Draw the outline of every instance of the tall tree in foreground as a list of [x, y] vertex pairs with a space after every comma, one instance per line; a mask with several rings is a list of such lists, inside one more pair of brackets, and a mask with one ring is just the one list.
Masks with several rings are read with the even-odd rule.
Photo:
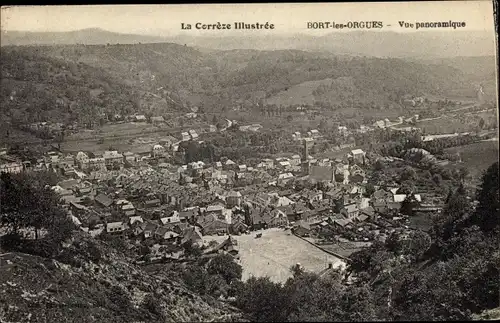
[[15, 174], [1, 173], [0, 178], [0, 226], [6, 228], [8, 232], [17, 235], [20, 233], [21, 229], [34, 232], [35, 236], [35, 240], [38, 240], [40, 231], [43, 229], [48, 233], [43, 241], [51, 241], [57, 245], [61, 242], [70, 237], [74, 226], [67, 214], [58, 204], [59, 198], [50, 188], [48, 184], [48, 174], [39, 173], [37, 174]]
[[484, 172], [482, 179], [482, 183], [477, 193], [478, 206], [477, 206], [476, 211], [471, 218], [471, 224], [477, 224], [484, 232], [497, 232], [500, 228], [500, 219], [499, 177], [499, 163], [495, 162]]

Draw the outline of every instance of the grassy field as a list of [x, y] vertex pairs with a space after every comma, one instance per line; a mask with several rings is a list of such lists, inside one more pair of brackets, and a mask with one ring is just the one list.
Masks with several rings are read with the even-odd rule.
[[450, 148], [445, 151], [448, 153], [459, 153], [463, 163], [468, 169], [470, 173], [475, 180], [479, 179], [483, 171], [496, 161], [498, 161], [499, 145], [498, 139], [495, 141], [483, 141], [476, 143], [468, 145]]
[[146, 133], [152, 131], [158, 130], [158, 128], [150, 124], [143, 122], [145, 123], [126, 122], [128, 123], [114, 124], [106, 124], [98, 129], [94, 130], [83, 130], [67, 138], [70, 140], [74, 140], [93, 139], [101, 137], [107, 137], [120, 136], [134, 134]]
[[[240, 257], [241, 257], [240, 263], [243, 268], [243, 280], [247, 280], [250, 276], [269, 276], [274, 282], [284, 282], [291, 276], [290, 267], [299, 263], [308, 271], [318, 272], [326, 268], [329, 262], [335, 267], [343, 264], [343, 261], [326, 253], [286, 231], [279, 229], [268, 229], [270, 230], [256, 231], [248, 235], [235, 236], [238, 243]], [[204, 241], [208, 243], [210, 240], [222, 241], [228, 237], [214, 236], [205, 236]], [[262, 232], [262, 238], [254, 238], [258, 232]]]
[[328, 78], [323, 80], [313, 81], [304, 82], [293, 86], [284, 91], [280, 92], [265, 101], [268, 104], [284, 105], [305, 104], [314, 104], [315, 99], [313, 93], [317, 88], [321, 85], [329, 86], [333, 80]]

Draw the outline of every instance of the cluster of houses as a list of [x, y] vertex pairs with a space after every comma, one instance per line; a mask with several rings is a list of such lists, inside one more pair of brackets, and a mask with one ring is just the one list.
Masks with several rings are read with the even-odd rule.
[[[273, 158], [267, 158], [241, 165], [227, 158], [209, 164], [199, 161], [183, 165], [174, 165], [167, 162], [168, 158], [159, 163], [149, 162], [160, 157], [167, 157], [176, 151], [181, 140], [198, 140], [198, 133], [192, 130], [181, 133], [182, 139], [167, 137], [154, 144], [143, 153], [122, 152], [111, 149], [100, 154], [81, 151], [76, 154], [65, 154], [50, 152], [38, 159], [34, 165], [29, 162], [19, 162], [2, 151], [0, 171], [11, 172], [50, 170], [59, 172], [64, 179], [51, 188], [59, 195], [70, 217], [84, 231], [94, 236], [102, 234], [116, 235], [129, 239], [135, 244], [144, 244], [156, 254], [167, 253], [172, 257], [181, 257], [184, 244], [202, 245], [204, 235], [244, 234], [251, 231], [276, 227], [286, 228], [292, 226], [295, 234], [301, 236], [328, 232], [356, 241], [367, 241], [384, 238], [384, 228], [391, 224], [395, 229], [400, 218], [398, 213], [402, 203], [408, 198], [414, 200], [415, 207], [419, 207], [422, 200], [418, 194], [398, 194], [398, 188], [376, 188], [375, 192], [368, 196], [365, 187], [367, 182], [364, 167], [370, 162], [362, 149], [353, 149], [341, 159], [317, 159], [308, 154], [315, 140], [322, 138], [318, 130], [310, 130], [304, 138], [297, 132], [294, 138], [303, 142], [303, 153]], [[260, 125], [250, 125], [242, 131], [258, 131]], [[233, 250], [231, 242], [218, 249]], [[391, 214], [389, 218], [378, 215]]]

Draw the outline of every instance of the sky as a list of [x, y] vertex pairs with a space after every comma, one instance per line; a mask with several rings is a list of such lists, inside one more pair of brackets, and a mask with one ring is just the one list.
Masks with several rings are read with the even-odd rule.
[[[1, 30], [35, 31], [39, 32], [54, 31], [68, 31], [89, 28], [101, 28], [113, 32], [160, 35], [192, 34], [197, 35], [204, 33], [194, 28], [194, 24], [198, 22], [207, 24], [218, 23], [232, 23], [239, 21], [250, 23], [271, 23], [275, 25], [275, 29], [269, 32], [276, 34], [301, 33], [319, 35], [334, 31], [332, 29], [324, 30], [307, 29], [307, 22], [318, 21], [332, 21], [343, 23], [350, 21], [383, 21], [385, 31], [390, 30], [399, 32], [414, 31], [414, 29], [399, 28], [399, 21], [415, 22], [454, 21], [466, 21], [465, 30], [482, 30], [493, 31], [494, 26], [492, 1], [480, 0], [478, 1], [448, 1], [372, 3], [328, 3], [222, 4], [170, 5], [104, 5], [84, 6], [80, 5], [70, 6], [20, 6], [2, 7], [1, 16]], [[237, 32], [224, 30], [204, 32], [217, 35]], [[192, 24], [194, 30], [181, 30], [181, 23]], [[259, 34], [263, 31], [251, 31]]]

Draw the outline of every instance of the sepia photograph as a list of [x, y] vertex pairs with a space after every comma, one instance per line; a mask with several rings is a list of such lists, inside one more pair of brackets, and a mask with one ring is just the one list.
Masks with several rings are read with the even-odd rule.
[[500, 226], [498, 102], [498, 42], [494, 12], [498, 9], [492, 0], [461, 1], [119, 5], [65, 5], [1, 6], [0, 36], [0, 323], [302, 322], [447, 321], [500, 320]]

